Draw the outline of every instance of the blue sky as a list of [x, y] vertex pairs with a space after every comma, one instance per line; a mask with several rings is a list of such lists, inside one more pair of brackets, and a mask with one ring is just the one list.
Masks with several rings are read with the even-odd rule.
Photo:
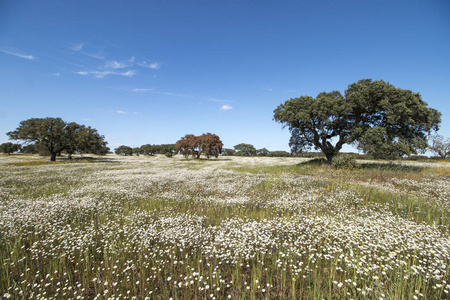
[[94, 127], [105, 136], [110, 146], [173, 143], [186, 134], [214, 133], [220, 136], [227, 149], [244, 142], [274, 150], [288, 150], [289, 132], [273, 121], [273, 110], [286, 100], [304, 95], [315, 96], [322, 91], [345, 90], [348, 85], [363, 78], [382, 79], [398, 87], [421, 93], [424, 101], [442, 113], [441, 136], [450, 137], [450, 2], [446, 0], [414, 1], [337, 0], [279, 1], [189, 1], [185, 0], [107, 1], [94, 0], [82, 1], [27, 1], [0, 1], [0, 142], [9, 141], [5, 133], [15, 129], [21, 120], [36, 117], [57, 117]]

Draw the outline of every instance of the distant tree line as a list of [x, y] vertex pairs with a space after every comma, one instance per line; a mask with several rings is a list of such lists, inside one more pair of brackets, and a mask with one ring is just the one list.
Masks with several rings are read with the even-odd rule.
[[129, 146], [123, 145], [122, 145], [117, 148], [115, 148], [115, 154], [120, 155], [129, 156], [133, 155], [133, 154], [138, 156], [141, 155], [145, 155], [152, 156], [157, 154], [161, 154], [169, 156], [175, 154], [175, 144], [166, 144], [156, 145], [146, 144], [139, 147], [135, 147], [133, 148]]

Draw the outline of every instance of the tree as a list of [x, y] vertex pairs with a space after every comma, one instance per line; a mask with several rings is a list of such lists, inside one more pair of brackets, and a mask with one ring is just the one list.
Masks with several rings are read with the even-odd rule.
[[257, 152], [254, 146], [250, 144], [242, 143], [239, 144], [234, 146], [234, 148], [236, 151], [235, 155], [246, 156], [253, 156], [257, 154]]
[[0, 152], [2, 152], [9, 155], [12, 153], [16, 152], [22, 149], [20, 144], [14, 144], [10, 142], [8, 142], [0, 145]]
[[191, 155], [192, 157], [196, 157], [199, 158], [200, 154], [198, 151], [198, 146], [199, 142], [198, 137], [192, 134], [186, 134], [186, 135], [176, 142], [175, 147], [176, 152], [181, 154], [185, 156], [186, 158]]
[[282, 151], [278, 150], [280, 151], [271, 151], [268, 155], [268, 156], [273, 157], [289, 157], [292, 155], [288, 152], [286, 151]]
[[440, 114], [437, 110], [427, 107], [427, 103], [423, 101], [420, 94], [407, 90], [401, 89], [383, 81], [373, 81], [369, 79], [364, 79], [348, 86], [344, 98], [338, 90], [328, 93], [322, 92], [315, 98], [308, 96], [302, 96], [298, 98], [292, 98], [279, 106], [274, 110], [274, 120], [289, 128], [291, 133], [290, 146], [293, 154], [306, 150], [312, 147], [323, 152], [330, 164], [332, 160], [339, 152], [344, 144], [354, 143], [366, 153], [376, 156], [400, 157], [404, 155], [417, 154], [417, 150], [424, 151], [427, 146], [427, 136], [433, 130], [437, 130], [440, 122]]
[[430, 150], [441, 157], [443, 159], [447, 159], [445, 158], [450, 157], [450, 139], [443, 140], [445, 139], [440, 135], [431, 135], [430, 140], [431, 144], [429, 146], [429, 150]]
[[[51, 155], [50, 161], [56, 161], [56, 156], [65, 151], [72, 152], [77, 150], [84, 151], [90, 150], [96, 147], [103, 147], [107, 144], [104, 140], [103, 136], [99, 135], [95, 129], [74, 123], [67, 123], [60, 118], [32, 118], [27, 120], [21, 121], [19, 127], [14, 131], [6, 133], [11, 139], [18, 140], [22, 140], [28, 143], [34, 142], [42, 153], [43, 149]], [[77, 130], [82, 133], [76, 134]]]
[[234, 155], [236, 151], [232, 149], [226, 148], [224, 149], [223, 150], [223, 155], [228, 156], [232, 156]]
[[268, 156], [270, 152], [268, 149], [264, 148], [256, 150], [258, 156]]
[[155, 153], [155, 145], [147, 144], [140, 146], [140, 153], [146, 155], [154, 155]]
[[137, 155], [138, 157], [141, 153], [142, 155], [141, 148], [139, 147], [135, 147], [133, 148], [132, 149], [132, 153]]
[[218, 135], [207, 133], [199, 136], [188, 134], [181, 138], [175, 145], [175, 151], [184, 155], [187, 158], [190, 154], [192, 157], [199, 158], [203, 153], [208, 159], [212, 156], [217, 158], [222, 151], [223, 144]]
[[94, 153], [94, 154], [107, 152], [110, 149], [105, 145], [107, 144], [104, 140], [104, 136], [102, 136], [98, 133], [96, 129], [75, 123], [76, 122], [71, 122], [66, 125], [67, 139], [67, 146], [64, 151], [68, 154], [68, 158], [72, 160], [72, 155], [76, 153]]
[[115, 149], [115, 153], [116, 155], [120, 155], [131, 156], [133, 153], [133, 149], [131, 147], [124, 145], [122, 145]]
[[23, 146], [20, 151], [21, 153], [34, 154], [38, 154], [39, 152], [39, 150], [36, 144], [31, 144], [29, 145]]

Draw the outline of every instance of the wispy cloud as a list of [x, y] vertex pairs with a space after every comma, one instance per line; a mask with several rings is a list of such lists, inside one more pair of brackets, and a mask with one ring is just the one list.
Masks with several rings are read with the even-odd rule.
[[38, 58], [32, 55], [25, 55], [20, 53], [3, 50], [0, 50], [0, 52], [2, 52], [6, 54], [12, 55], [17, 57], [29, 60], [34, 60]]
[[102, 51], [100, 51], [97, 53], [81, 52], [80, 53], [84, 55], [89, 56], [89, 57], [101, 60], [104, 60], [106, 56]]
[[225, 111], [233, 109], [233, 107], [229, 105], [222, 105], [220, 109], [220, 110], [224, 110]]
[[137, 63], [137, 65], [145, 68], [154, 69], [158, 69], [160, 68], [160, 64], [156, 62], [152, 63], [149, 63], [145, 61], [144, 61], [140, 63]]
[[134, 70], [129, 70], [124, 72], [120, 72], [109, 70], [105, 70], [103, 71], [82, 71], [74, 72], [77, 74], [86, 76], [87, 75], [92, 75], [97, 78], [103, 78], [109, 75], [113, 75], [131, 77], [133, 76], [138, 72]]
[[152, 91], [155, 89], [151, 88], [135, 88], [131, 90], [134, 92], [147, 92]]
[[82, 50], [84, 45], [82, 44], [84, 43], [77, 43], [79, 44], [74, 44], [68, 47], [70, 50], [75, 51], [77, 52]]
[[126, 112], [125, 111], [117, 110], [116, 113], [122, 114], [126, 114]]
[[83, 118], [80, 120], [87, 121], [92, 121], [92, 119], [88, 118]]
[[118, 69], [122, 68], [126, 68], [130, 66], [129, 64], [123, 62], [113, 61], [107, 61], [105, 67], [107, 68]]
[[61, 75], [61, 73], [60, 72], [57, 72], [53, 73], [53, 76], [57, 76], [57, 77]]

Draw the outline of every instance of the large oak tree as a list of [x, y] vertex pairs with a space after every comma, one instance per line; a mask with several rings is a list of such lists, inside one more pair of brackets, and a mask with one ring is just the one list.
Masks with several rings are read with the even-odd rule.
[[94, 152], [105, 147], [107, 143], [104, 141], [104, 137], [99, 134], [96, 129], [75, 123], [68, 123], [59, 118], [32, 118], [27, 120], [21, 121], [19, 126], [16, 130], [6, 133], [11, 139], [18, 140], [22, 140], [28, 143], [34, 143], [47, 150], [51, 157], [50, 160], [55, 161], [57, 155], [64, 151], [69, 152], [69, 159], [74, 152]]
[[398, 88], [382, 80], [376, 82], [369, 79], [364, 79], [348, 86], [344, 96], [338, 91], [320, 93], [316, 98], [305, 96], [288, 100], [276, 108], [274, 112], [274, 120], [289, 128], [291, 134], [290, 145], [292, 152], [299, 152], [313, 147], [317, 150], [321, 149], [330, 164], [333, 158], [342, 148], [344, 144], [354, 143], [365, 152], [379, 158], [392, 158], [404, 155], [414, 154], [427, 148], [427, 137], [432, 130], [438, 130], [441, 115], [437, 110], [428, 107], [427, 103], [423, 101], [420, 94], [407, 90]]

